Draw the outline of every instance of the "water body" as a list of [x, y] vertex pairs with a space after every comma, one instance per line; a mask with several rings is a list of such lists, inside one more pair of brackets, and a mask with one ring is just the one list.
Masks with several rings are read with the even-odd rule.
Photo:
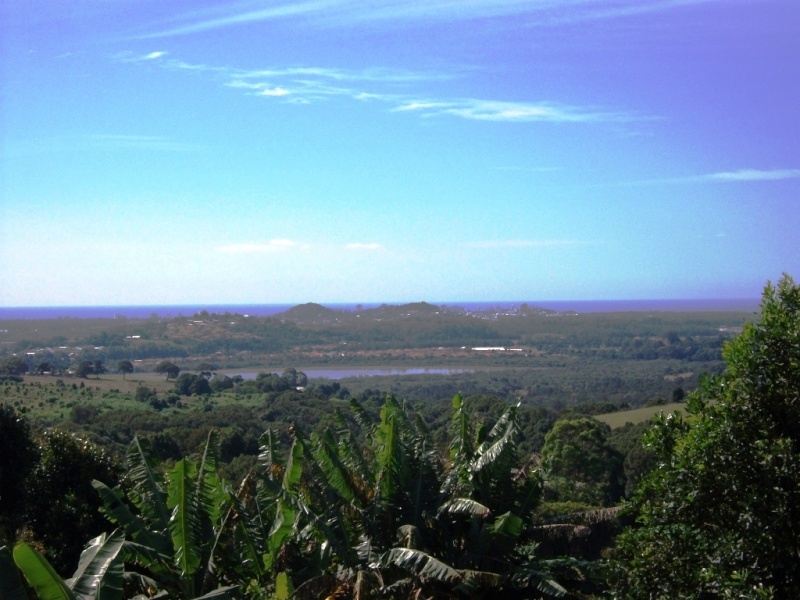
[[[336, 380], [351, 377], [373, 377], [395, 375], [417, 375], [422, 374], [445, 375], [467, 373], [474, 372], [474, 369], [448, 368], [364, 368], [342, 369], [298, 369], [306, 374], [309, 379], [322, 378], [332, 379]], [[238, 373], [230, 372], [226, 375], [239, 375], [246, 379], [255, 379], [258, 373], [254, 372], [250, 372]]]
[[[537, 307], [562, 312], [592, 313], [625, 312], [734, 311], [758, 311], [760, 299], [693, 299], [637, 300], [569, 301], [532, 301], [458, 302], [430, 303], [438, 306], [459, 307], [469, 311], [510, 310], [524, 303], [531, 307]], [[234, 313], [253, 316], [269, 316], [289, 310], [298, 304], [242, 304], [220, 305], [192, 305], [94, 306], [30, 307], [0, 307], [0, 319], [106, 318], [170, 318], [182, 316], [191, 316], [204, 310], [210, 313]], [[330, 309], [354, 311], [359, 307], [363, 309], [378, 308], [379, 303], [325, 304]], [[396, 305], [403, 303], [390, 303]]]

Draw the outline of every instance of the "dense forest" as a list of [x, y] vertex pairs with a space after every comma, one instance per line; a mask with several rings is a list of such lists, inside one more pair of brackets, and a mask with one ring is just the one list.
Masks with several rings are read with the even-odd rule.
[[[380, 308], [351, 315], [308, 304], [273, 318], [200, 314], [178, 319], [56, 324], [58, 332], [33, 323], [8, 328], [0, 391], [0, 598], [55, 598], [478, 598], [499, 593], [520, 598], [792, 598], [800, 595], [800, 512], [800, 288], [786, 275], [776, 285], [766, 285], [759, 315], [712, 314], [594, 315], [555, 314], [524, 306], [507, 313], [471, 314], [422, 304]], [[456, 377], [318, 380], [293, 367], [341, 361], [356, 364], [420, 364], [433, 358], [435, 364], [474, 367]], [[595, 417], [601, 413], [686, 400], [684, 413], [660, 411], [654, 420], [612, 428]], [[264, 365], [253, 379], [225, 373], [226, 367]], [[473, 351], [481, 346], [515, 350]]]

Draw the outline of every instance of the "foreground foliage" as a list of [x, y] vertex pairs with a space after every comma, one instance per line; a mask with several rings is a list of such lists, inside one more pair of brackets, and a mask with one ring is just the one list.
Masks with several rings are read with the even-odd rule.
[[[566, 557], [546, 560], [538, 556], [530, 518], [540, 499], [541, 483], [535, 460], [520, 464], [515, 441], [518, 434], [517, 407], [510, 407], [490, 429], [474, 419], [460, 396], [454, 397], [450, 444], [446, 452], [436, 452], [425, 423], [391, 397], [387, 397], [377, 420], [354, 400], [350, 417], [338, 412], [333, 428], [308, 436], [295, 426], [290, 433], [290, 447], [283, 453], [273, 431], [264, 433], [258, 464], [235, 491], [218, 475], [218, 433], [210, 433], [198, 459], [183, 458], [171, 466], [159, 465], [145, 440], [135, 438], [127, 452], [127, 470], [121, 486], [112, 488], [97, 480], [93, 485], [103, 502], [105, 516], [117, 528], [92, 540], [80, 559], [78, 569], [71, 579], [62, 579], [46, 559], [24, 541], [0, 552], [3, 570], [14, 563], [39, 599], [120, 600], [124, 597], [219, 598], [297, 598], [351, 595], [358, 598], [405, 598], [417, 595], [472, 598], [499, 592], [519, 598], [560, 597], [599, 589], [603, 574], [599, 566]], [[11, 572], [0, 580], [4, 597], [25, 599], [22, 581]]]
[[774, 286], [768, 285], [764, 291], [760, 321], [746, 326], [743, 333], [723, 349], [727, 368], [723, 376], [707, 379], [689, 401], [686, 421], [675, 415], [660, 419], [649, 441], [657, 456], [658, 466], [640, 488], [633, 502], [641, 527], [625, 534], [620, 541], [619, 595], [632, 598], [800, 597], [800, 367], [800, 288], [786, 275]]

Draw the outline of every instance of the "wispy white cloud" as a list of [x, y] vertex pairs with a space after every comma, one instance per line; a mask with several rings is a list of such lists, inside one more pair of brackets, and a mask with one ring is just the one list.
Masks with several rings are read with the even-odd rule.
[[428, 80], [437, 80], [452, 79], [455, 75], [449, 74], [411, 71], [403, 69], [375, 68], [370, 68], [359, 70], [352, 70], [332, 68], [310, 67], [290, 67], [242, 71], [238, 72], [238, 76], [243, 79], [251, 78], [302, 77], [309, 77], [341, 81], [360, 82], [393, 83], [414, 82]]
[[163, 58], [169, 54], [165, 51], [154, 51], [146, 54], [142, 54], [127, 51], [114, 54], [114, 58], [122, 62], [133, 62], [154, 61]]
[[280, 97], [289, 95], [291, 92], [284, 88], [280, 87], [276, 87], [270, 88], [271, 87], [266, 87], [260, 91], [260, 95], [271, 97]]
[[[168, 69], [203, 71], [224, 79], [223, 85], [252, 94], [296, 104], [307, 104], [336, 97], [362, 102], [368, 101], [380, 103], [397, 113], [413, 113], [423, 117], [452, 117], [473, 121], [526, 123], [535, 122], [570, 123], [615, 122], [642, 120], [643, 116], [617, 111], [608, 111], [592, 107], [572, 106], [549, 101], [531, 102], [515, 102], [492, 99], [466, 98], [453, 99], [422, 97], [409, 88], [427, 81], [449, 79], [460, 76], [450, 73], [415, 72], [404, 70], [380, 68], [353, 70], [318, 67], [298, 67], [243, 70], [231, 67], [187, 63], [173, 58], [158, 61], [162, 67]], [[116, 58], [125, 62], [137, 62], [145, 59], [141, 56], [125, 53]], [[146, 56], [152, 56], [162, 53], [154, 52]]]
[[345, 244], [345, 248], [349, 250], [368, 251], [380, 250], [383, 247], [378, 243], [363, 243], [358, 242], [354, 243], [349, 243]]
[[406, 112], [415, 111], [426, 116], [447, 115], [470, 120], [506, 122], [589, 122], [630, 120], [636, 117], [621, 113], [605, 112], [586, 108], [569, 106], [546, 102], [513, 102], [478, 99], [464, 99], [456, 101], [412, 101], [401, 104], [394, 110]]
[[513, 239], [509, 240], [504, 240], [484, 241], [470, 242], [465, 244], [467, 247], [485, 249], [510, 248], [546, 248], [570, 246], [580, 246], [589, 244], [591, 242], [576, 240], [571, 240], [545, 239], [541, 240], [535, 239]]
[[271, 21], [292, 19], [301, 20], [306, 27], [310, 22], [321, 27], [347, 27], [372, 23], [422, 21], [459, 21], [476, 19], [515, 16], [529, 25], [549, 26], [567, 22], [619, 18], [642, 13], [663, 11], [689, 5], [723, 1], [719, 0], [617, 0], [613, 3], [603, 0], [427, 0], [420, 2], [405, 0], [289, 0], [266, 7], [259, 0], [247, 0], [181, 15], [159, 30], [142, 35], [140, 39], [168, 37], [195, 34], [217, 29]]
[[[156, 32], [140, 36], [141, 39], [178, 36], [197, 33], [227, 27], [259, 22], [318, 14], [330, 9], [343, 2], [339, 0], [310, 0], [303, 2], [289, 2], [279, 5], [261, 9], [262, 2], [238, 2], [219, 7], [215, 11], [215, 15], [208, 17], [206, 11], [186, 15], [178, 19], [181, 24]], [[350, 3], [345, 0], [344, 4]]]
[[742, 169], [737, 171], [721, 172], [709, 174], [702, 176], [704, 180], [731, 182], [756, 181], [770, 181], [800, 178], [800, 169], [780, 169], [770, 170], [748, 169]]
[[645, 186], [671, 184], [681, 185], [690, 184], [731, 183], [754, 182], [765, 182], [785, 180], [800, 179], [800, 169], [741, 169], [733, 171], [724, 171], [704, 174], [665, 178], [657, 178], [624, 182], [619, 185]]
[[238, 254], [253, 254], [277, 252], [285, 251], [293, 249], [302, 249], [307, 247], [306, 245], [289, 239], [274, 239], [266, 242], [251, 242], [230, 244], [216, 247], [216, 251], [223, 253]]

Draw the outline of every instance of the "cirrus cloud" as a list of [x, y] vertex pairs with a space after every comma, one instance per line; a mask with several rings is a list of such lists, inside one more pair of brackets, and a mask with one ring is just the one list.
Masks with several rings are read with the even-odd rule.
[[749, 169], [742, 169], [737, 171], [721, 172], [705, 175], [703, 179], [718, 181], [729, 181], [733, 182], [750, 181], [770, 181], [800, 178], [800, 169], [777, 169], [771, 170]]

